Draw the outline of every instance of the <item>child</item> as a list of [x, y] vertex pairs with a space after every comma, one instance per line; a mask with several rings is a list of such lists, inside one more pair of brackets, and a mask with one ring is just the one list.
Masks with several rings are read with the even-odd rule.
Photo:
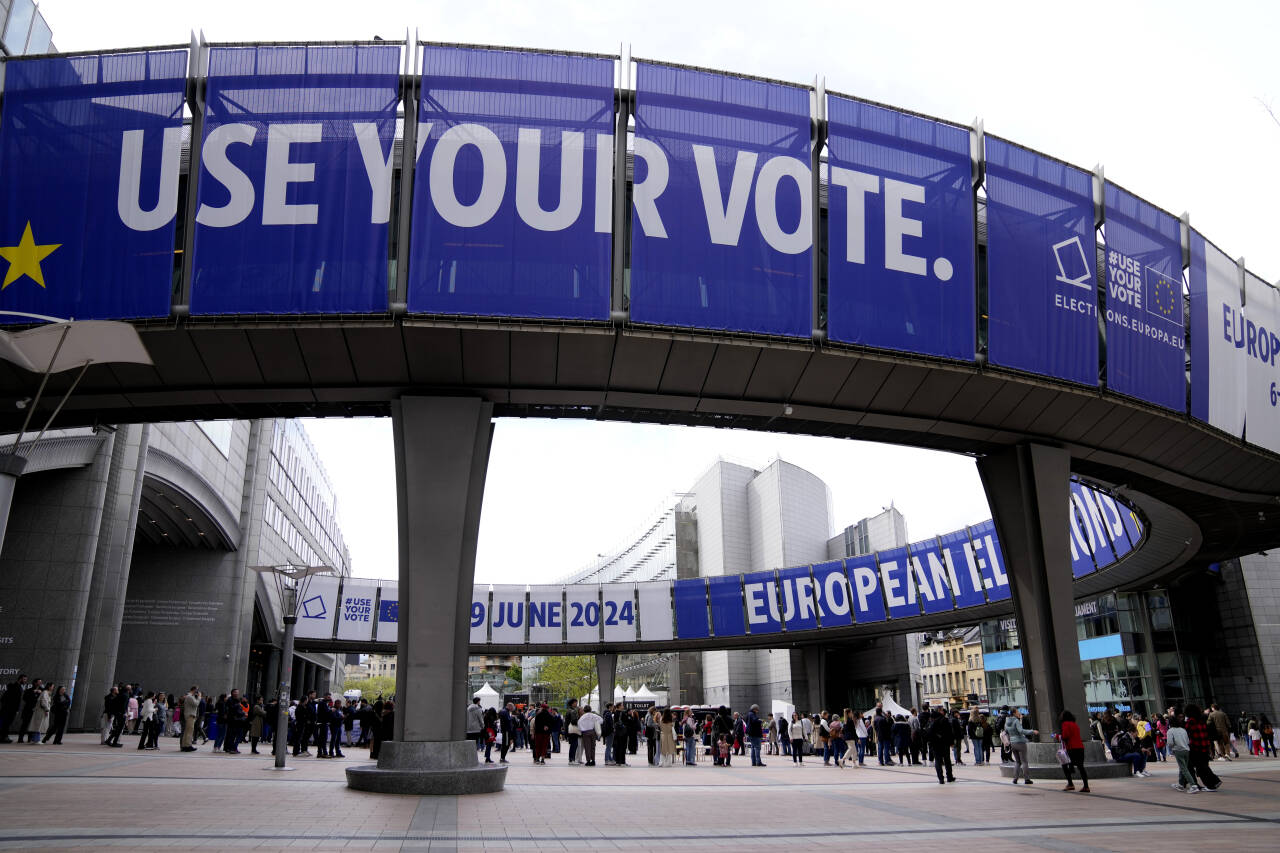
[[1262, 756], [1262, 736], [1256, 719], [1250, 719], [1248, 725], [1248, 740], [1249, 752], [1253, 755], [1258, 756]]
[[731, 756], [730, 745], [727, 739], [723, 735], [719, 739], [717, 747], [719, 756], [721, 760], [721, 766], [730, 767]]
[[1171, 786], [1176, 790], [1191, 793], [1196, 793], [1201, 789], [1196, 783], [1195, 776], [1190, 766], [1190, 743], [1188, 734], [1183, 725], [1183, 719], [1178, 715], [1174, 715], [1170, 721], [1167, 736], [1168, 747], [1173, 754], [1179, 768], [1179, 781]]

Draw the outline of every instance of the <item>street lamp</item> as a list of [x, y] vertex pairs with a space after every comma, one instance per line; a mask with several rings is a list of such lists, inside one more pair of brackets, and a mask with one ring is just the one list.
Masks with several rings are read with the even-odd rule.
[[295, 638], [298, 606], [305, 598], [311, 579], [317, 575], [334, 573], [334, 568], [327, 566], [296, 566], [287, 565], [253, 566], [252, 570], [262, 575], [271, 575], [274, 579], [284, 623], [284, 640], [280, 673], [278, 710], [274, 738], [274, 766], [265, 769], [280, 770], [291, 770], [295, 768], [286, 767], [286, 756], [288, 725], [288, 710], [292, 677], [292, 662]]

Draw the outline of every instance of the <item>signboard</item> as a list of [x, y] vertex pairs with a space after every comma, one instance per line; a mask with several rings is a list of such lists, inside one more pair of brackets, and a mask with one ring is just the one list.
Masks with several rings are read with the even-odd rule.
[[297, 613], [296, 636], [300, 638], [329, 640], [333, 638], [338, 592], [339, 579], [335, 577], [318, 576], [312, 578], [301, 598], [297, 603]]
[[337, 622], [337, 639], [342, 640], [368, 641], [372, 640], [374, 624], [377, 617], [375, 609], [377, 590], [376, 585], [351, 582], [343, 585], [340, 603], [336, 616]]
[[1107, 381], [1109, 389], [1180, 412], [1186, 409], [1185, 352], [1182, 289], [1180, 225], [1175, 218], [1110, 183], [1105, 187]]
[[609, 312], [613, 183], [614, 69], [610, 59], [505, 50], [428, 46], [423, 49], [422, 97], [418, 106], [418, 158], [415, 172], [408, 303], [410, 312], [549, 318], [606, 319]]
[[170, 309], [188, 51], [180, 50], [14, 60], [4, 63], [3, 115], [0, 124], [0, 265], [4, 272], [0, 309], [73, 319], [121, 319], [168, 316]]
[[746, 627], [742, 602], [743, 576], [736, 574], [708, 578], [712, 626], [716, 637], [736, 637], [746, 634]]
[[814, 588], [821, 626], [826, 627], [848, 626], [853, 623], [851, 593], [848, 579], [844, 572], [844, 565], [841, 560], [813, 565]]
[[631, 249], [630, 312], [635, 322], [809, 338], [812, 330], [812, 220], [810, 92], [805, 88], [639, 61], [637, 68], [635, 119], [635, 171]]
[[831, 95], [828, 99], [828, 146], [830, 170], [828, 296], [829, 334], [832, 340], [969, 361], [974, 358], [976, 342], [976, 231], [969, 130], [867, 103]]
[[953, 568], [942, 556], [936, 538], [909, 545], [909, 556], [916, 588], [923, 610], [927, 615], [953, 609], [953, 591], [958, 584]]
[[1251, 273], [1246, 273], [1245, 282], [1244, 354], [1247, 366], [1246, 377], [1246, 439], [1253, 444], [1280, 454], [1280, 368], [1276, 368], [1280, 347], [1280, 291]]
[[778, 603], [778, 592], [775, 571], [761, 571], [747, 574], [742, 577], [746, 608], [746, 620], [752, 634], [774, 633], [782, 631], [781, 614]]
[[880, 584], [880, 576], [876, 555], [871, 554], [845, 560], [845, 567], [851, 588], [855, 623], [860, 624], [871, 622], [884, 621], [887, 617], [885, 601]]
[[813, 580], [808, 566], [781, 569], [778, 573], [778, 582], [782, 597], [782, 617], [788, 631], [817, 629], [818, 625]]
[[969, 528], [971, 547], [966, 553], [966, 558], [970, 560], [982, 578], [982, 585], [986, 593], [988, 601], [998, 601], [1010, 598], [1008, 578], [1004, 568], [1004, 560], [996, 534], [994, 523], [989, 520]]
[[633, 642], [637, 639], [635, 603], [635, 583], [613, 583], [602, 585], [601, 614], [605, 642], [618, 641]]
[[566, 597], [567, 641], [571, 643], [576, 642], [598, 642], [601, 636], [600, 617], [600, 586], [592, 584], [572, 584], [565, 587]]
[[526, 589], [525, 585], [495, 585], [492, 589], [492, 600], [490, 614], [490, 642], [496, 644], [520, 644], [525, 642], [525, 619]]
[[637, 605], [639, 612], [639, 624], [642, 641], [661, 641], [673, 639], [673, 618], [671, 584], [665, 581], [656, 581], [637, 584]]
[[1098, 384], [1097, 257], [1091, 174], [993, 137], [986, 137], [987, 253], [989, 322], [988, 351], [991, 363], [1094, 386]]
[[288, 314], [381, 312], [387, 310], [390, 205], [392, 193], [392, 150], [398, 100], [401, 48], [395, 45], [214, 47], [210, 49], [191, 288], [192, 314]]
[[379, 591], [379, 598], [377, 614], [376, 639], [380, 642], [398, 642], [399, 605], [398, 584], [383, 583]]
[[710, 637], [708, 613], [707, 582], [705, 578], [675, 580], [673, 584], [673, 593], [676, 622], [677, 637], [681, 639], [696, 639]]
[[565, 591], [559, 586], [530, 586], [528, 611], [529, 621], [529, 643], [559, 643], [563, 641], [564, 612], [563, 596]]
[[482, 644], [488, 642], [489, 606], [489, 588], [487, 584], [473, 586], [473, 592], [470, 613], [470, 644]]
[[1189, 273], [1191, 338], [1191, 415], [1236, 437], [1242, 437], [1244, 432], [1247, 364], [1246, 359], [1247, 325], [1243, 311], [1240, 269], [1226, 254], [1193, 230], [1190, 234], [1191, 262]]

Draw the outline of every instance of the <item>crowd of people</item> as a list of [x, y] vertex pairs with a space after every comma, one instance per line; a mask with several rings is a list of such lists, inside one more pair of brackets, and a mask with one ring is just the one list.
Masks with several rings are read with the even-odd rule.
[[[106, 747], [123, 748], [122, 737], [137, 737], [137, 750], [159, 750], [162, 736], [178, 739], [180, 751], [193, 752], [210, 742], [213, 750], [228, 754], [242, 754], [241, 746], [248, 744], [248, 754], [262, 754], [258, 746], [274, 747], [279, 709], [278, 700], [242, 696], [238, 688], [214, 698], [193, 685], [185, 694], [143, 691], [139, 686], [126, 683], [111, 687], [103, 699], [100, 719], [101, 743]], [[293, 755], [311, 756], [312, 745], [318, 758], [343, 758], [343, 746], [369, 747], [371, 758], [377, 758], [381, 742], [391, 738], [394, 725], [394, 703], [390, 700], [345, 699], [311, 692], [303, 699], [291, 701], [286, 710], [287, 727], [286, 738]], [[65, 687], [47, 685], [40, 679], [30, 681], [22, 674], [0, 694], [0, 743], [13, 743], [12, 732], [19, 742], [61, 744], [66, 729], [71, 700]]]
[[[1014, 768], [1013, 783], [1033, 784], [1027, 757], [1029, 741], [1042, 733], [1027, 727], [1021, 710], [1006, 706], [991, 714], [926, 708], [893, 715], [880, 704], [863, 716], [847, 708], [839, 712], [763, 714], [755, 704], [745, 714], [726, 708], [629, 708], [622, 702], [607, 704], [599, 712], [570, 699], [563, 712], [545, 703], [524, 707], [483, 708], [476, 698], [465, 709], [465, 731], [487, 763], [505, 763], [512, 751], [531, 750], [534, 765], [545, 765], [552, 755], [566, 751], [569, 764], [625, 766], [643, 745], [650, 766], [695, 766], [707, 758], [713, 766], [731, 768], [734, 757], [747, 755], [751, 766], [765, 766], [766, 756], [786, 757], [801, 766], [807, 756], [834, 768], [865, 767], [871, 757], [880, 766], [933, 764], [940, 785], [955, 781], [954, 769], [968, 755], [976, 766], [998, 761]], [[1147, 763], [1174, 760], [1180, 769], [1175, 789], [1190, 793], [1217, 790], [1222, 783], [1209, 763], [1239, 758], [1241, 745], [1248, 755], [1277, 757], [1272, 723], [1264, 713], [1232, 720], [1216, 703], [1204, 708], [1191, 704], [1154, 715], [1106, 710], [1078, 724], [1071, 711], [1063, 711], [1053, 736], [1069, 791], [1079, 774], [1083, 792], [1090, 791], [1084, 756], [1086, 741], [1100, 741], [1110, 760], [1128, 765], [1133, 775], [1148, 776]], [[185, 693], [145, 692], [135, 684], [113, 686], [102, 701], [101, 743], [119, 749], [123, 737], [137, 737], [137, 750], [159, 750], [161, 737], [177, 738], [182, 752], [212, 743], [212, 750], [236, 755], [247, 742], [249, 754], [260, 754], [259, 745], [275, 746], [279, 701], [242, 695], [237, 688], [213, 698], [193, 686]], [[393, 700], [319, 696], [313, 691], [287, 705], [285, 741], [296, 756], [344, 758], [343, 747], [369, 747], [371, 759], [378, 758], [381, 743], [393, 737], [395, 708]], [[66, 688], [21, 675], [0, 693], [0, 742], [62, 743], [72, 700]]]
[[[530, 748], [534, 765], [543, 765], [567, 743], [567, 763], [596, 766], [598, 753], [604, 765], [623, 766], [644, 746], [650, 766], [696, 766], [702, 757], [714, 766], [731, 767], [734, 756], [748, 755], [751, 766], [765, 766], [765, 756], [788, 756], [795, 765], [803, 764], [806, 756], [837, 768], [866, 766], [871, 757], [881, 766], [933, 764], [940, 785], [955, 781], [954, 770], [968, 755], [976, 766], [996, 761], [1013, 768], [1013, 784], [1032, 784], [1027, 744], [1042, 733], [1028, 726], [1022, 710], [1006, 706], [991, 714], [926, 708], [893, 715], [880, 705], [864, 716], [845, 708], [842, 712], [763, 714], [755, 704], [744, 714], [722, 707], [706, 713], [687, 708], [629, 709], [624, 703], [608, 704], [599, 712], [570, 700], [563, 711], [543, 703], [520, 709], [512, 703], [500, 708], [483, 709], [478, 698], [466, 708], [467, 732], [486, 763], [507, 763], [510, 752]], [[1149, 717], [1140, 713], [1095, 712], [1081, 724], [1069, 710], [1063, 712], [1053, 733], [1068, 791], [1090, 792], [1085, 759], [1085, 741], [1100, 741], [1109, 760], [1129, 765], [1132, 776], [1149, 776], [1147, 762], [1174, 759], [1181, 770], [1177, 790], [1192, 792], [1217, 790], [1221, 783], [1208, 762], [1238, 757], [1236, 728], [1243, 731], [1248, 753], [1275, 757], [1272, 725], [1265, 714], [1242, 719], [1235, 725], [1216, 704], [1206, 709], [1189, 705]]]

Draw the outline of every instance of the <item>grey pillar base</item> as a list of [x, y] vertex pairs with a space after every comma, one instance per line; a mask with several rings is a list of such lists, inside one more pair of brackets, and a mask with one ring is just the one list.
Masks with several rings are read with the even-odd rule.
[[474, 741], [429, 742], [406, 742], [388, 741], [381, 744], [378, 764], [346, 768], [348, 786], [353, 789], [381, 793], [421, 795], [453, 795], [495, 793], [503, 790], [507, 769], [506, 765], [477, 763], [477, 754]]
[[[1035, 780], [1057, 780], [1065, 782], [1065, 778], [1056, 754], [1058, 744], [1054, 742], [1032, 742], [1028, 745], [1028, 765], [1031, 778]], [[1093, 741], [1085, 744], [1085, 768], [1091, 781], [1095, 779], [1126, 778], [1131, 775], [1130, 765], [1109, 760], [1101, 742]], [[1000, 766], [1001, 775], [1005, 778], [1013, 778], [1015, 766]], [[1076, 783], [1079, 784], [1079, 774], [1075, 773]], [[993, 754], [998, 755], [998, 751], [993, 750]]]

